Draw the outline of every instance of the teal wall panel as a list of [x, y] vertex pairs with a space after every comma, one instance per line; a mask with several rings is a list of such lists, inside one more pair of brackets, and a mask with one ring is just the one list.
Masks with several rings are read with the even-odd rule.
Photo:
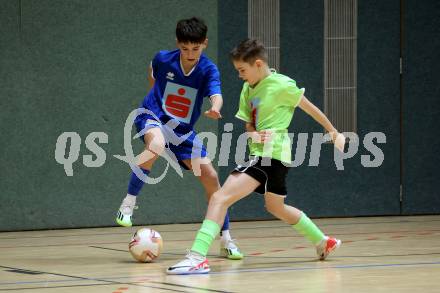
[[[288, 180], [289, 203], [302, 209], [310, 215], [322, 217], [333, 216], [392, 215], [400, 214], [399, 189], [400, 180], [399, 173], [400, 168], [399, 155], [400, 150], [399, 115], [400, 94], [399, 87], [399, 1], [358, 1], [358, 89], [357, 94], [358, 134], [361, 139], [359, 149], [355, 156], [344, 161], [344, 170], [338, 171], [334, 163], [333, 144], [322, 145], [319, 167], [309, 166], [312, 134], [322, 132], [320, 125], [302, 111], [297, 109], [290, 130], [293, 134], [304, 133], [309, 134], [307, 153], [303, 164], [290, 170]], [[295, 6], [289, 1], [281, 1], [281, 71], [296, 80], [299, 86], [306, 88], [306, 96], [318, 107], [323, 110], [324, 104], [323, 82], [324, 50], [324, 2], [296, 1]], [[379, 168], [366, 168], [361, 165], [361, 156], [370, 154], [364, 147], [362, 141], [368, 132], [384, 132], [387, 138], [386, 144], [377, 144], [383, 151], [385, 160]], [[298, 137], [294, 137], [294, 147]]]
[[[1, 59], [2, 69], [1, 117], [2, 125], [2, 163], [0, 230], [109, 226], [114, 225], [114, 216], [125, 193], [130, 170], [127, 164], [112, 156], [123, 155], [123, 130], [125, 121], [129, 113], [140, 104], [148, 89], [146, 74], [150, 60], [158, 50], [175, 49], [175, 24], [179, 19], [193, 16], [197, 6], [197, 15], [205, 19], [209, 27], [208, 35], [210, 44], [206, 52], [213, 60], [217, 61], [217, 1], [98, 1], [75, 0], [71, 1], [40, 1], [22, 0], [18, 1], [1, 1], [2, 25]], [[206, 205], [203, 191], [197, 179], [186, 171], [182, 180], [175, 172], [169, 172], [164, 180], [158, 184], [145, 187], [138, 203], [140, 207], [136, 214], [136, 224], [145, 224], [201, 221]], [[55, 161], [55, 147], [58, 136], [67, 131], [79, 133], [82, 142], [78, 160], [73, 165], [73, 176], [67, 177], [63, 167]], [[94, 155], [85, 147], [85, 139], [90, 132], [105, 132], [108, 136], [108, 143], [100, 144], [107, 156], [104, 165], [98, 168], [85, 167], [82, 161], [84, 155]], [[197, 128], [201, 131], [217, 131], [217, 123], [202, 117]], [[164, 161], [160, 161], [153, 171], [153, 175], [160, 175], [165, 167]], [[133, 141], [138, 151], [142, 146], [140, 142]]]
[[403, 104], [403, 214], [440, 214], [440, 193], [437, 185], [440, 180], [440, 174], [439, 170], [440, 160], [438, 153], [440, 146], [440, 139], [436, 131], [440, 125], [439, 121], [440, 104], [438, 100], [440, 93], [438, 78], [440, 70], [439, 45], [440, 19], [439, 20], [440, 6], [439, 1], [424, 1], [422, 6], [419, 1], [405, 0], [403, 9], [404, 13], [403, 24]]

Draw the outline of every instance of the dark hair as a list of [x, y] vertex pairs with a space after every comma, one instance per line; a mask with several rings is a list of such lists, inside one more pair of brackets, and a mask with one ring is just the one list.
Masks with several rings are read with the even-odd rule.
[[244, 40], [230, 52], [230, 56], [233, 61], [242, 61], [247, 63], [252, 64], [258, 59], [260, 59], [267, 62], [268, 58], [267, 52], [262, 42], [256, 39], [248, 39]]
[[203, 20], [197, 17], [193, 17], [189, 19], [183, 19], [178, 22], [176, 28], [176, 37], [178, 42], [185, 43], [192, 43], [199, 44], [204, 42], [206, 38], [208, 29]]

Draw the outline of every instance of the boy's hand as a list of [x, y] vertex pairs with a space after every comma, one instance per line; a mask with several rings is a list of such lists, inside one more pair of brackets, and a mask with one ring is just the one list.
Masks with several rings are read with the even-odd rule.
[[330, 132], [331, 137], [334, 144], [337, 149], [342, 152], [344, 151], [344, 147], [346, 139], [344, 135], [343, 134], [336, 131], [334, 132]]
[[256, 143], [262, 143], [269, 142], [272, 138], [272, 136], [273, 132], [269, 130], [261, 130], [263, 131], [259, 131], [249, 132], [249, 136], [255, 144]]
[[222, 118], [221, 114], [220, 114], [219, 110], [215, 109], [216, 108], [212, 108], [204, 112], [204, 115], [209, 118], [217, 120], [218, 119]]

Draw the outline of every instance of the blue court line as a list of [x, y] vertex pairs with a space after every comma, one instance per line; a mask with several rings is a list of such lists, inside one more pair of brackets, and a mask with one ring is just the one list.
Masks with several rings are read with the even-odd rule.
[[[209, 275], [235, 274], [242, 273], [276, 272], [295, 271], [319, 270], [336, 269], [356, 269], [388, 267], [404, 267], [413, 266], [436, 265], [440, 265], [440, 261], [436, 262], [428, 262], [406, 263], [382, 264], [371, 264], [349, 265], [341, 265], [321, 267], [301, 267], [295, 268], [283, 267], [273, 268], [251, 269], [232, 270], [226, 271], [215, 272], [211, 271]], [[89, 279], [74, 279], [58, 280], [36, 281], [5, 282], [1, 282], [0, 285], [18, 285], [31, 284], [52, 283], [73, 282], [96, 281], [96, 278], [91, 278]], [[118, 277], [100, 277], [99, 281], [105, 282], [109, 282], [117, 280], [129, 279], [139, 277], [150, 277], [147, 275], [143, 274], [138, 276], [135, 275]]]
[[246, 273], [253, 272], [251, 273], [268, 272], [273, 272], [296, 271], [318, 270], [335, 269], [344, 269], [363, 268], [367, 268], [390, 267], [410, 266], [431, 265], [440, 265], [440, 261], [438, 262], [423, 262], [415, 263], [381, 264], [372, 264], [350, 265], [340, 265], [324, 267], [308, 267], [292, 268], [284, 267], [274, 268], [252, 269], [233, 270], [229, 271], [215, 272], [210, 272], [210, 274], [219, 274], [217, 275], [226, 274]]

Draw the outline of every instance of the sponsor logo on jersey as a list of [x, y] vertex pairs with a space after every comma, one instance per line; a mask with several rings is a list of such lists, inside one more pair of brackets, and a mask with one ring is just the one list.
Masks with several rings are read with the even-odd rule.
[[253, 98], [251, 101], [251, 116], [252, 122], [254, 125], [255, 126], [257, 125], [258, 113], [258, 109], [257, 111], [260, 101], [260, 99], [258, 98]]
[[162, 107], [165, 112], [170, 116], [182, 122], [190, 123], [197, 95], [197, 89], [186, 86], [181, 85], [168, 81], [164, 93], [164, 97]]

